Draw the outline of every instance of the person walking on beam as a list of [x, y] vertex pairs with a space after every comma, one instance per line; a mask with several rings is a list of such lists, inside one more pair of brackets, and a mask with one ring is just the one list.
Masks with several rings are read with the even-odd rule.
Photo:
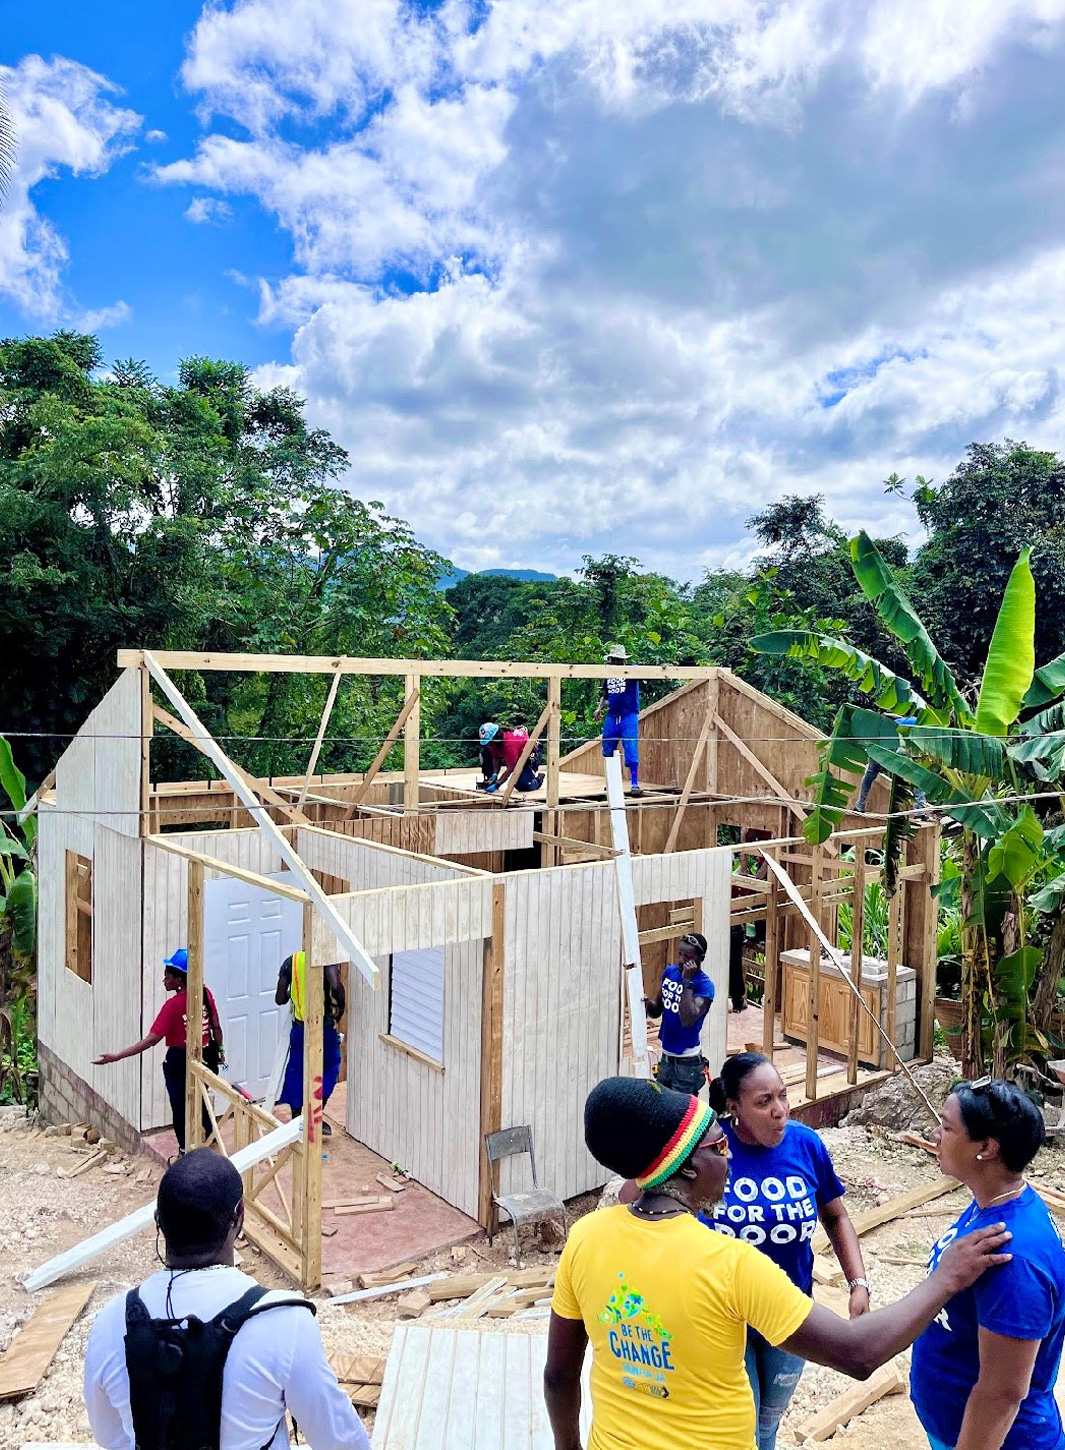
[[[640, 704], [639, 681], [619, 676], [606, 678], [602, 683], [599, 702], [595, 714], [596, 719], [603, 715], [602, 740], [603, 757], [612, 757], [620, 741], [622, 747], [624, 762], [629, 771], [632, 795], [640, 795], [639, 778], [638, 731]], [[630, 656], [623, 646], [615, 644], [610, 646], [605, 656], [605, 664], [626, 665]]]

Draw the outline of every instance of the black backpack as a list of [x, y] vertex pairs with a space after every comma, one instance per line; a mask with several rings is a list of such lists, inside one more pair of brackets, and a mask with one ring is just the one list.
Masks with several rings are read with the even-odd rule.
[[220, 1450], [222, 1386], [225, 1363], [236, 1334], [250, 1318], [275, 1308], [302, 1307], [316, 1314], [316, 1306], [308, 1300], [295, 1298], [259, 1304], [267, 1290], [257, 1285], [206, 1323], [192, 1315], [179, 1319], [152, 1319], [136, 1288], [127, 1293], [125, 1317], [125, 1353], [129, 1377], [132, 1420], [137, 1450]]

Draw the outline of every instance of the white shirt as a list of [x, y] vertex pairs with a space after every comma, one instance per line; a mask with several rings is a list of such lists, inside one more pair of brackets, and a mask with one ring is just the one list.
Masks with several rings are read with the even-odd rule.
[[[281, 1450], [289, 1444], [284, 1415], [287, 1407], [311, 1450], [369, 1450], [370, 1442], [361, 1421], [327, 1361], [315, 1317], [305, 1308], [291, 1307], [271, 1310], [247, 1321], [233, 1340], [223, 1374], [220, 1450]], [[106, 1450], [135, 1450], [125, 1352], [125, 1294], [120, 1294], [102, 1306], [89, 1332], [84, 1367], [84, 1393], [94, 1441]], [[205, 1322], [256, 1286], [254, 1280], [234, 1267], [182, 1272], [162, 1270], [140, 1285], [141, 1298], [153, 1319], [167, 1317], [167, 1289], [172, 1280], [171, 1305], [175, 1319], [192, 1313]], [[294, 1297], [292, 1292], [272, 1291], [259, 1304]]]

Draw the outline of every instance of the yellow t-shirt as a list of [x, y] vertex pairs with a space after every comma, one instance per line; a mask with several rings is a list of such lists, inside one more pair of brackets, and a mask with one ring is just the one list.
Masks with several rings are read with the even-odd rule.
[[687, 1213], [653, 1222], [637, 1218], [623, 1205], [590, 1213], [573, 1227], [560, 1260], [551, 1308], [558, 1316], [584, 1321], [593, 1352], [591, 1379], [593, 1422], [588, 1450], [660, 1450], [666, 1446], [704, 1450], [754, 1450], [755, 1424], [753, 1397], [744, 1365], [748, 1324], [777, 1346], [803, 1325], [813, 1304], [771, 1260], [747, 1243], [714, 1232]]

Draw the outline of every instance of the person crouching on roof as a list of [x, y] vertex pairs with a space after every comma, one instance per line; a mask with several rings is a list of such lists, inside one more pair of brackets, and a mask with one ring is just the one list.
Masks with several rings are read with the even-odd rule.
[[[480, 760], [483, 782], [478, 782], [478, 788], [492, 794], [507, 782], [529, 742], [528, 730], [522, 725], [512, 730], [500, 730], [498, 723], [489, 721], [479, 727]], [[543, 775], [537, 771], [535, 757], [539, 752], [535, 749], [526, 760], [515, 786], [518, 791], [525, 792], [537, 790], [543, 784]]]

